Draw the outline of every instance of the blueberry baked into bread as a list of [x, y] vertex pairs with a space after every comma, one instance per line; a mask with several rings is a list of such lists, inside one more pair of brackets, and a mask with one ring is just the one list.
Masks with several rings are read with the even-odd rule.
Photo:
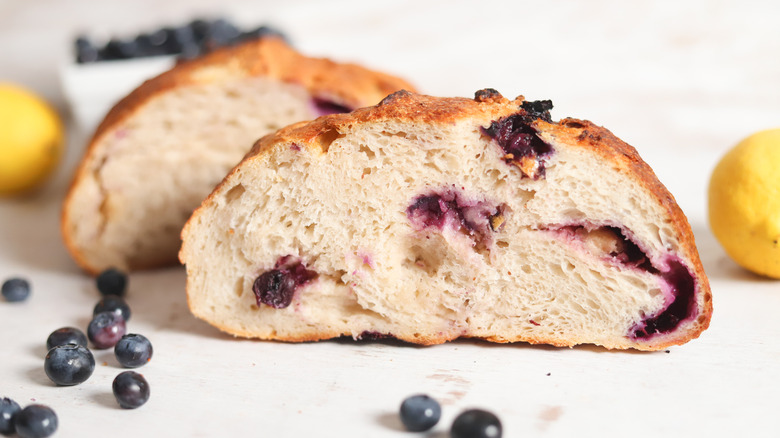
[[361, 337], [390, 336], [413, 343], [436, 344], [464, 336], [498, 342], [524, 342], [569, 346], [586, 343], [617, 349], [657, 350], [695, 338], [708, 327], [712, 310], [710, 288], [696, 250], [689, 224], [673, 198], [634, 149], [603, 128], [578, 119], [550, 120], [550, 101], [509, 100], [489, 89], [477, 92], [474, 99], [430, 97], [403, 91], [390, 95], [376, 106], [293, 125], [261, 139], [195, 212], [183, 230], [180, 260], [186, 264], [188, 302], [194, 315], [235, 336], [288, 341], [311, 341], [343, 336]]
[[185, 62], [140, 86], [112, 109], [98, 128], [83, 158], [65, 202], [62, 218], [62, 230], [66, 245], [77, 262], [87, 271], [95, 273], [111, 266], [125, 270], [157, 267], [177, 263], [181, 228], [193, 211], [232, 167], [239, 162], [258, 138], [289, 124], [327, 114], [375, 104], [390, 93], [411, 86], [401, 79], [353, 65], [305, 57], [287, 46], [280, 37], [268, 36], [213, 52], [198, 59]]

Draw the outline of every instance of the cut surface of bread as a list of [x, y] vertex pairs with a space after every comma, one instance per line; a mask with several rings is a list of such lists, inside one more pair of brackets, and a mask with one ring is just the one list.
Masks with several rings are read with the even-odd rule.
[[183, 230], [180, 260], [186, 264], [188, 303], [194, 315], [235, 336], [287, 341], [307, 341], [341, 337], [392, 337], [417, 344], [435, 344], [465, 336], [497, 342], [525, 342], [569, 346], [586, 343], [617, 349], [657, 350], [693, 339], [708, 327], [712, 310], [711, 293], [687, 220], [673, 198], [634, 149], [603, 128], [579, 119], [550, 120], [550, 101], [509, 100], [490, 88], [476, 93], [475, 99], [430, 97], [406, 92], [393, 93], [376, 106], [290, 126], [260, 140], [195, 212]]
[[277, 37], [266, 37], [233, 47], [221, 49], [195, 60], [186, 62], [145, 83], [116, 105], [98, 128], [81, 162], [65, 202], [62, 217], [62, 232], [69, 251], [83, 268], [93, 274], [110, 267], [128, 270], [158, 267], [177, 263], [181, 229], [187, 218], [223, 177], [246, 154], [257, 139], [286, 125], [326, 114], [375, 104], [390, 93], [411, 86], [401, 79], [353, 65], [306, 57], [296, 52]]

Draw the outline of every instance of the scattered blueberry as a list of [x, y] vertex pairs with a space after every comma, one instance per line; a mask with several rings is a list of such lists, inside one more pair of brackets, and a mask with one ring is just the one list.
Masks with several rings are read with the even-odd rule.
[[21, 411], [21, 407], [14, 401], [8, 398], [0, 398], [0, 434], [5, 435], [12, 435], [15, 431], [15, 416]]
[[57, 430], [58, 424], [58, 419], [56, 413], [50, 408], [46, 406], [38, 404], [32, 404], [21, 410], [16, 416], [15, 422], [16, 432], [20, 438], [43, 438], [51, 436]]
[[57, 385], [68, 386], [76, 385], [84, 382], [91, 376], [95, 368], [95, 360], [93, 355], [86, 347], [74, 344], [58, 345], [51, 349], [46, 356], [44, 364], [44, 369], [48, 377]]
[[97, 349], [106, 349], [115, 346], [118, 341], [126, 332], [126, 325], [124, 319], [115, 313], [111, 312], [103, 312], [96, 315], [89, 324], [87, 332], [88, 338]]
[[127, 334], [118, 341], [114, 348], [115, 355], [119, 363], [123, 366], [129, 368], [135, 368], [144, 365], [152, 359], [153, 349], [151, 342], [145, 336], [137, 334]]
[[82, 331], [77, 328], [71, 327], [63, 327], [52, 332], [47, 339], [46, 344], [48, 350], [60, 345], [73, 344], [87, 347], [87, 337]]
[[134, 409], [139, 407], [146, 403], [150, 396], [150, 391], [148, 383], [142, 375], [133, 371], [125, 371], [116, 376], [113, 382], [112, 387], [115, 398], [121, 407], [127, 409]]
[[18, 302], [26, 300], [30, 294], [30, 285], [27, 280], [20, 278], [12, 278], [5, 281], [2, 285], [1, 292], [6, 301], [11, 302]]
[[127, 277], [125, 273], [115, 268], [108, 268], [99, 274], [96, 279], [96, 287], [103, 296], [111, 295], [124, 296], [127, 285]]
[[487, 411], [476, 409], [471, 409], [461, 413], [455, 419], [451, 427], [450, 434], [451, 438], [500, 438], [502, 435], [502, 426], [500, 421], [497, 416]]
[[407, 430], [415, 432], [426, 431], [430, 429], [437, 424], [441, 416], [441, 408], [439, 403], [434, 399], [426, 395], [416, 395], [406, 398], [402, 403], [400, 409], [400, 418]]
[[106, 295], [97, 303], [93, 310], [93, 316], [103, 312], [111, 312], [120, 316], [127, 322], [131, 316], [131, 310], [125, 300], [118, 296], [114, 295]]

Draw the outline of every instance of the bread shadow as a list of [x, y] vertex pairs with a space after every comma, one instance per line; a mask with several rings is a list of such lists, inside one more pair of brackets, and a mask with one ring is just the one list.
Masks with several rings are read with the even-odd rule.
[[376, 422], [381, 426], [389, 430], [401, 432], [407, 432], [400, 420], [398, 412], [385, 412], [376, 416]]
[[91, 395], [91, 398], [96, 404], [105, 408], [117, 410], [122, 410], [112, 392], [100, 392]]
[[27, 380], [34, 383], [42, 386], [53, 387], [59, 386], [52, 381], [51, 381], [46, 374], [42, 361], [40, 366], [30, 367], [26, 372]]
[[190, 313], [185, 290], [186, 282], [186, 273], [182, 266], [130, 273], [127, 294], [125, 298], [133, 313], [128, 323], [128, 332], [132, 332], [132, 325], [135, 320], [151, 325], [154, 330], [179, 332], [217, 339], [233, 339], [233, 337], [223, 333], [206, 323], [196, 318]]
[[54, 186], [22, 197], [5, 200], [3, 208], [8, 215], [0, 228], [0, 246], [6, 254], [21, 265], [34, 267], [45, 271], [69, 274], [80, 274], [79, 268], [70, 258], [62, 240], [59, 221], [60, 209], [65, 192], [64, 187]]
[[[385, 412], [375, 416], [376, 423], [383, 428], [397, 432], [410, 433], [403, 425], [400, 419], [398, 412]], [[427, 438], [445, 438], [450, 436], [449, 432], [445, 430], [433, 430], [423, 434], [418, 434], [415, 436], [423, 436]]]

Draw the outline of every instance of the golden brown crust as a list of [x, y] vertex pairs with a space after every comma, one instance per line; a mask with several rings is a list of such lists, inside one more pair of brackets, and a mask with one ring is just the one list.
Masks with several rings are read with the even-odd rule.
[[[615, 136], [611, 132], [588, 121], [567, 118], [555, 123], [538, 119], [533, 124], [542, 136], [552, 137], [555, 141], [589, 150], [611, 163], [616, 170], [637, 180], [664, 208], [680, 243], [679, 252], [696, 280], [696, 299], [701, 311], [687, 329], [670, 334], [620, 345], [604, 345], [604, 347], [621, 349], [630, 348], [652, 351], [662, 349], [672, 345], [681, 345], [699, 336], [709, 325], [712, 312], [711, 290], [697, 251], [693, 234], [687, 219], [672, 195], [659, 180], [648, 164], [643, 161], [635, 149]], [[392, 119], [396, 121], [414, 121], [420, 123], [450, 123], [475, 117], [495, 119], [520, 111], [524, 98], [520, 96], [511, 102], [497, 93], [477, 93], [476, 99], [456, 98], [439, 98], [400, 91], [388, 96], [377, 106], [357, 110], [349, 114], [340, 114], [321, 117], [314, 121], [295, 124], [263, 137], [253, 147], [244, 160], [263, 159], [275, 148], [294, 143], [314, 151], [321, 147], [321, 139], [330, 132], [339, 132], [350, 125]], [[523, 342], [561, 346], [571, 346], [580, 343], [567, 338], [514, 338], [486, 337], [490, 342]], [[229, 174], [196, 212], [193, 217], [208, 205], [230, 177]], [[305, 336], [305, 340], [323, 340], [344, 334], [317, 333]], [[438, 344], [452, 339], [443, 338], [404, 340], [421, 344]], [[250, 333], [236, 333], [224, 327], [219, 328], [238, 336], [257, 337]], [[295, 342], [298, 338], [274, 339]]]
[[[61, 230], [65, 245], [78, 265], [90, 274], [98, 274], [97, 270], [84, 256], [67, 229], [67, 218], [71, 195], [79, 183], [88, 173], [90, 159], [106, 134], [114, 130], [151, 100], [171, 90], [184, 86], [218, 82], [260, 76], [300, 85], [312, 95], [351, 108], [357, 108], [374, 104], [387, 95], [400, 89], [413, 89], [412, 85], [402, 79], [386, 74], [369, 70], [358, 65], [337, 63], [327, 59], [306, 57], [291, 48], [278, 37], [268, 36], [230, 47], [221, 48], [200, 58], [179, 63], [173, 69], [145, 82], [114, 106], [97, 128], [71, 183], [61, 214]], [[163, 266], [169, 263], [151, 260], [133, 262], [131, 269], [145, 269]]]

